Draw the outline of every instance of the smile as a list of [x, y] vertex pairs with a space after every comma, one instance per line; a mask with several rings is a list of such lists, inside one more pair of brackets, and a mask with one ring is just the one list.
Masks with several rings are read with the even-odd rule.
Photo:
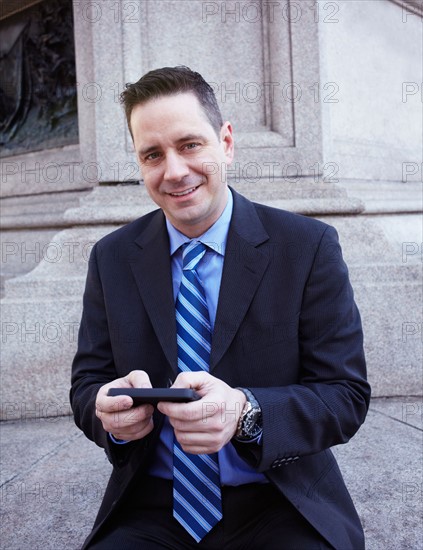
[[176, 193], [177, 192], [172, 193], [168, 193], [172, 196], [178, 197], [187, 195], [193, 192], [197, 189], [198, 189], [198, 185], [197, 187], [194, 187], [182, 192]]

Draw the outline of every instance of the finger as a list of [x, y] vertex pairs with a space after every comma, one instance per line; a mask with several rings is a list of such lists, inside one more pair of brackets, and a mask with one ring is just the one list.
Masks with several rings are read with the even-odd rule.
[[112, 424], [110, 431], [112, 433], [117, 433], [124, 434], [127, 436], [133, 435], [145, 430], [151, 423], [152, 421], [151, 417], [143, 421], [133, 424], [127, 424], [125, 421], [121, 422], [117, 421]]
[[181, 446], [184, 451], [193, 454], [208, 454], [213, 453], [219, 451], [222, 446], [221, 442], [210, 438], [210, 435], [204, 434], [190, 434], [175, 432], [175, 436], [178, 442]]
[[175, 418], [169, 418], [170, 423], [175, 431], [184, 432], [192, 434], [203, 433], [209, 434], [209, 435], [214, 437], [219, 435], [222, 431], [222, 422], [219, 416], [211, 418], [203, 418], [191, 422], [187, 422], [183, 420], [173, 419]]
[[160, 402], [157, 407], [160, 412], [175, 420], [180, 420], [184, 422], [193, 422], [198, 421], [207, 422], [207, 419], [216, 415], [222, 416], [222, 407], [224, 403], [223, 398], [213, 399], [210, 398], [211, 394], [205, 396], [201, 399], [191, 403], [184, 403]]
[[126, 379], [132, 387], [137, 388], [151, 388], [152, 386], [148, 375], [145, 371], [139, 370], [133, 370], [125, 377], [125, 381]]
[[96, 400], [96, 409], [100, 412], [114, 412], [131, 408], [133, 404], [133, 400], [128, 396], [108, 396], [107, 394], [110, 388], [150, 387], [152, 386], [148, 375], [145, 371], [135, 370], [130, 372], [127, 376], [117, 379], [104, 385], [99, 389]]
[[154, 426], [152, 419], [150, 421], [140, 426], [140, 425], [135, 426], [134, 429], [126, 430], [117, 430], [114, 432], [109, 432], [117, 439], [128, 441], [132, 441], [143, 438], [151, 432]]
[[[108, 401], [109, 410], [101, 409], [98, 405], [96, 408], [96, 415], [101, 421], [105, 430], [107, 431], [111, 431], [111, 429], [121, 425], [130, 425], [145, 421], [147, 419], [151, 418], [154, 411], [153, 406], [148, 404], [139, 406], [140, 407], [128, 408], [126, 405], [122, 407], [120, 403], [110, 405]], [[111, 397], [107, 399], [115, 401], [119, 397]]]
[[210, 383], [213, 378], [209, 373], [202, 371], [197, 371], [195, 372], [183, 372], [178, 375], [173, 384], [171, 388], [184, 388], [193, 389], [200, 392], [203, 387]]
[[150, 420], [152, 416], [154, 411], [154, 406], [147, 404], [131, 408], [130, 410], [114, 413], [109, 416], [114, 419], [112, 421], [118, 426], [131, 426], [139, 424]]
[[96, 414], [101, 413], [106, 413], [115, 412], [120, 410], [129, 409], [133, 404], [132, 398], [128, 396], [108, 396], [108, 392], [110, 388], [127, 388], [131, 386], [125, 378], [119, 378], [102, 386], [97, 393], [96, 402]]
[[117, 413], [120, 411], [127, 410], [131, 408], [133, 404], [132, 398], [128, 396], [107, 396], [107, 394], [101, 394], [99, 393], [97, 397], [96, 404], [96, 413], [99, 418], [103, 414]]
[[167, 416], [172, 419], [179, 420], [186, 422], [191, 422], [200, 420], [202, 417], [202, 407], [201, 400], [195, 402], [189, 403], [183, 403], [161, 402], [157, 403], [157, 409], [163, 414]]

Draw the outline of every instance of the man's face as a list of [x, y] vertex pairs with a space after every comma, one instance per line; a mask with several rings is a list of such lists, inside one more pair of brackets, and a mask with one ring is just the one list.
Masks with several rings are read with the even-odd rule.
[[190, 93], [159, 97], [134, 107], [130, 120], [136, 154], [147, 190], [156, 204], [162, 208], [169, 221], [180, 231], [191, 238], [201, 235], [217, 220], [223, 211], [227, 200], [226, 168], [233, 160], [233, 146], [232, 129], [228, 122], [222, 125], [219, 139], [194, 94]]

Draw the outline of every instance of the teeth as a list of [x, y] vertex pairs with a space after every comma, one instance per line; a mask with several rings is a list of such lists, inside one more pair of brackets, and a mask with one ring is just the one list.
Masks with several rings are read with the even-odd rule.
[[172, 196], [177, 196], [177, 197], [186, 195], [190, 193], [196, 189], [196, 187], [194, 187], [192, 188], [180, 193], [171, 193]]

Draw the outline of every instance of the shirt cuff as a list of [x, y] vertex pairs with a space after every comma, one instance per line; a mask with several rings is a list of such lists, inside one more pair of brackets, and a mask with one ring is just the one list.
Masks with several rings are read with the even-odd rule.
[[234, 438], [237, 442], [245, 444], [249, 444], [254, 443], [260, 446], [262, 445], [262, 440], [263, 432], [261, 431], [255, 438], [251, 439], [237, 439], [236, 437]]
[[117, 439], [110, 433], [109, 432], [109, 436], [113, 443], [120, 445], [126, 444], [130, 442], [129, 441]]

